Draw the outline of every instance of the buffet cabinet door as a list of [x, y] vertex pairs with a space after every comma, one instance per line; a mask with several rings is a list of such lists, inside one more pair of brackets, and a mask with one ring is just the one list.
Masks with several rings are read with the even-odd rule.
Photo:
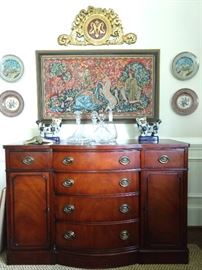
[[7, 226], [9, 238], [8, 239], [8, 246], [13, 249], [36, 249], [47, 248], [50, 244], [50, 225], [49, 208], [50, 210], [49, 201], [49, 172], [13, 172], [8, 174], [8, 186], [7, 190], [8, 194], [7, 203], [7, 216], [8, 224]]
[[186, 206], [187, 195], [186, 172], [174, 171], [148, 171], [142, 173], [141, 190], [142, 197], [141, 198], [142, 231], [142, 245], [144, 248], [155, 249], [180, 249], [186, 246]]

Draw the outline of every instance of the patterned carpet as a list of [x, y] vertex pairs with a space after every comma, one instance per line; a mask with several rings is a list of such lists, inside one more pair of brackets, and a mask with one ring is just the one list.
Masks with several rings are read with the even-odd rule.
[[[171, 264], [151, 265], [133, 265], [125, 267], [113, 268], [108, 268], [112, 270], [114, 269], [119, 270], [202, 270], [202, 251], [197, 245], [191, 244], [189, 245], [190, 255], [190, 261], [188, 265], [182, 265], [184, 264], [176, 265]], [[56, 265], [11, 265], [7, 266], [6, 263], [5, 257], [5, 253], [2, 253], [0, 257], [0, 270], [81, 270], [81, 268], [75, 268], [66, 266]]]

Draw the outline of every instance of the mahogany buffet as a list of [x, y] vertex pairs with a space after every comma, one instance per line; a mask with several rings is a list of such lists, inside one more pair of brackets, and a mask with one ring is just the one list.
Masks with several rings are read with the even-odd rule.
[[104, 268], [115, 267], [133, 264], [162, 263], [188, 263], [187, 232], [187, 188], [188, 144], [172, 140], [161, 140], [157, 143], [145, 143], [141, 144], [134, 140], [112, 145], [70, 145], [64, 144], [42, 145], [4, 145], [6, 156], [7, 190], [7, 264], [59, 264], [76, 267], [93, 268]]

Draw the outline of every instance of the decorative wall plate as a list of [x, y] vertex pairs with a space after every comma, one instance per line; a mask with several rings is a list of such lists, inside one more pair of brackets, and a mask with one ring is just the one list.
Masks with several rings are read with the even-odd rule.
[[22, 111], [24, 107], [24, 101], [21, 95], [15, 91], [8, 90], [8, 91], [3, 92], [0, 96], [0, 110], [3, 114], [7, 116], [12, 117], [19, 115]]
[[198, 105], [198, 97], [196, 93], [192, 90], [190, 89], [184, 88], [179, 90], [173, 95], [172, 100], [172, 107], [175, 112], [181, 115], [188, 115], [194, 112], [196, 109]]
[[6, 55], [1, 59], [0, 64], [0, 76], [6, 81], [10, 82], [14, 82], [20, 79], [22, 76], [24, 72], [24, 66], [22, 60], [18, 57], [14, 55]]
[[197, 72], [199, 68], [199, 62], [197, 58], [193, 53], [189, 52], [181, 52], [183, 53], [179, 53], [174, 59], [172, 65], [172, 72], [175, 77], [180, 80], [186, 80], [192, 78]]

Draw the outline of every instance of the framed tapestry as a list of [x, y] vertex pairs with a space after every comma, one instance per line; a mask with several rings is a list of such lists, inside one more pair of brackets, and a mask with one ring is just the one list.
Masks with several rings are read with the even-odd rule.
[[145, 116], [151, 120], [159, 118], [159, 76], [160, 50], [108, 50], [56, 51], [36, 51], [37, 71], [38, 103], [38, 119], [49, 120], [54, 117], [59, 117], [66, 121], [75, 119], [74, 111], [82, 111], [83, 119], [90, 119], [90, 115], [92, 111], [105, 112], [112, 109], [114, 120], [129, 121], [135, 121], [136, 117]]

